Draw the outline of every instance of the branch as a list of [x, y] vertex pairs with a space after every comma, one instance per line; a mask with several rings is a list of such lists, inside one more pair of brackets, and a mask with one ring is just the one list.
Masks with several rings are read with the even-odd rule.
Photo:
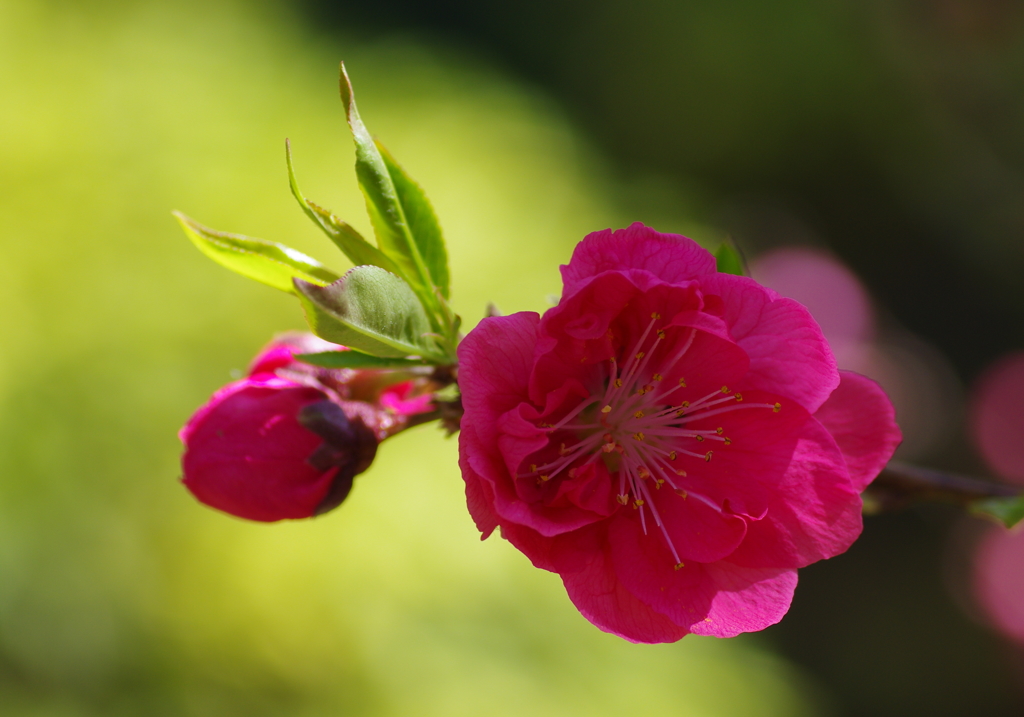
[[966, 476], [938, 471], [894, 461], [889, 463], [865, 491], [865, 511], [871, 513], [902, 509], [913, 503], [921, 501], [935, 501], [967, 506], [980, 499], [1016, 497], [1024, 494], [1024, 488]]

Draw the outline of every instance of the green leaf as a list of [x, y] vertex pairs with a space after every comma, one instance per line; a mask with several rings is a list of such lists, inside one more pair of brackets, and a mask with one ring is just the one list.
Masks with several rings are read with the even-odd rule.
[[299, 279], [318, 285], [325, 285], [339, 280], [339, 275], [327, 269], [314, 259], [284, 245], [239, 235], [215, 231], [198, 223], [179, 212], [173, 212], [175, 216], [192, 242], [206, 255], [223, 266], [242, 275], [286, 292], [294, 293], [293, 279]]
[[399, 358], [385, 358], [374, 356], [357, 351], [349, 350], [347, 351], [332, 351], [310, 354], [296, 354], [294, 358], [309, 364], [331, 369], [348, 368], [358, 369], [365, 368], [408, 368], [427, 365], [423, 360]]
[[742, 253], [731, 237], [727, 237], [719, 246], [715, 253], [715, 256], [718, 272], [742, 276], [749, 276], [746, 266], [746, 263]]
[[422, 306], [406, 281], [376, 266], [360, 266], [351, 270], [330, 286], [321, 286], [298, 279], [294, 281], [309, 324], [315, 334], [325, 339], [373, 356], [385, 358], [402, 358], [415, 355], [430, 359], [444, 360], [433, 341], [430, 323]]
[[376, 146], [382, 157], [394, 184], [398, 198], [414, 240], [432, 279], [433, 284], [445, 299], [449, 299], [450, 281], [447, 252], [441, 229], [433, 208], [419, 184], [410, 177], [378, 140]]
[[306, 199], [300, 191], [293, 168], [290, 146], [290, 142], [286, 138], [286, 161], [291, 191], [305, 213], [335, 244], [355, 265], [371, 265], [378, 266], [392, 273], [398, 274], [399, 270], [395, 263], [376, 247], [370, 243], [352, 227], [329, 211]]
[[[358, 113], [350, 82], [342, 62], [340, 76], [340, 90], [348, 121], [356, 146], [356, 171], [358, 182], [366, 200], [367, 207], [380, 250], [398, 265], [400, 276], [406, 279], [433, 317], [440, 317], [442, 311], [434, 291], [433, 281], [412, 233], [396, 187], [383, 158]], [[435, 320], [435, 328], [441, 324]]]
[[970, 504], [970, 510], [973, 514], [994, 519], [1002, 524], [1007, 528], [1012, 528], [1024, 519], [1024, 495], [1007, 497], [987, 498], [975, 501]]

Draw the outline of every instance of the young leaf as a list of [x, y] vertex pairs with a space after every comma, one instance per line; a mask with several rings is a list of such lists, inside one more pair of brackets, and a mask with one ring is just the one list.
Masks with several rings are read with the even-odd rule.
[[309, 364], [331, 369], [350, 368], [356, 369], [373, 368], [391, 369], [396, 368], [408, 368], [427, 365], [423, 360], [399, 358], [385, 358], [374, 356], [357, 351], [349, 350], [347, 351], [331, 351], [309, 354], [296, 354], [294, 358]]
[[404, 212], [410, 231], [430, 274], [433, 284], [445, 299], [449, 299], [449, 285], [450, 281], [446, 248], [440, 226], [433, 208], [419, 184], [412, 180], [381, 143], [377, 140], [376, 146], [393, 181], [398, 198]]
[[421, 304], [404, 279], [375, 266], [360, 266], [351, 270], [330, 286], [321, 286], [298, 279], [294, 281], [309, 324], [315, 334], [327, 340], [380, 358], [402, 358], [413, 355], [443, 360], [430, 335], [431, 325]]
[[284, 245], [239, 235], [215, 231], [198, 223], [179, 212], [173, 212], [175, 216], [192, 242], [206, 255], [223, 266], [242, 275], [289, 293], [295, 292], [292, 280], [296, 278], [318, 285], [325, 285], [338, 280], [339, 276], [309, 257]]
[[290, 144], [286, 138], [286, 161], [291, 191], [305, 213], [335, 244], [355, 265], [371, 265], [378, 266], [392, 273], [399, 273], [398, 268], [393, 261], [359, 234], [356, 230], [329, 211], [306, 199], [300, 191], [293, 169]]
[[1007, 528], [1012, 528], [1024, 519], [1024, 495], [1007, 497], [987, 498], [975, 501], [970, 504], [970, 510], [973, 514], [994, 519], [1002, 524]]
[[742, 276], [749, 276], [743, 255], [731, 237], [727, 237], [719, 246], [715, 253], [715, 256], [718, 272]]
[[[358, 182], [366, 200], [368, 211], [381, 251], [393, 260], [400, 269], [399, 275], [406, 280], [434, 317], [439, 317], [441, 310], [434, 291], [432, 278], [414, 239], [394, 182], [378, 149], [358, 113], [349, 79], [342, 62], [340, 76], [340, 90], [348, 121], [356, 146], [356, 170]], [[441, 326], [435, 318], [434, 326]]]

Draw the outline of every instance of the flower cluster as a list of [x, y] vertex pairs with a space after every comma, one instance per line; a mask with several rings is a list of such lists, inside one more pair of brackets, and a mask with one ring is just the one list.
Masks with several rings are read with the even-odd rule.
[[182, 461], [185, 486], [203, 503], [236, 516], [259, 521], [306, 518], [334, 509], [348, 496], [355, 476], [365, 470], [374, 459], [379, 442], [404, 428], [412, 417], [432, 409], [425, 378], [413, 379], [398, 372], [381, 370], [327, 369], [296, 361], [294, 354], [345, 349], [307, 334], [290, 334], [277, 338], [254, 359], [247, 376], [220, 389], [195, 413], [179, 434], [186, 448]]
[[460, 438], [460, 460], [470, 511], [484, 538], [497, 529], [537, 566], [560, 574], [573, 604], [597, 627], [636, 642], [672, 642], [689, 633], [726, 637], [777, 623], [788, 609], [796, 583], [796, 569], [845, 551], [862, 530], [860, 492], [877, 475], [901, 440], [890, 402], [874, 381], [838, 369], [826, 340], [806, 309], [747, 278], [717, 272], [715, 258], [691, 240], [635, 224], [624, 230], [593, 233], [581, 242], [562, 272], [564, 287], [560, 303], [542, 316], [526, 312], [486, 319], [459, 345], [459, 382], [465, 410]]

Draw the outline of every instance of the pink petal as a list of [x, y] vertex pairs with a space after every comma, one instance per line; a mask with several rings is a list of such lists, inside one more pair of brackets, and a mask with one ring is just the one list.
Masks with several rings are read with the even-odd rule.
[[[747, 537], [729, 560], [741, 566], [763, 568], [797, 568], [844, 552], [862, 531], [861, 500], [849, 481], [845, 462], [835, 442], [822, 425], [812, 417], [807, 417], [795, 406], [790, 406], [790, 423], [796, 423], [794, 443], [780, 446], [780, 456], [790, 452], [791, 458], [784, 472], [770, 489], [768, 509], [763, 519], [749, 523]], [[785, 407], [776, 417], [781, 419], [774, 430], [782, 430], [787, 412]], [[774, 420], [765, 423], [765, 433], [773, 426]]]
[[526, 387], [532, 367], [534, 346], [539, 315], [532, 312], [521, 312], [510, 316], [485, 318], [460, 344], [457, 351], [460, 365], [459, 382], [463, 397], [464, 419], [476, 425], [482, 440], [496, 441], [498, 417], [525, 400]]
[[469, 457], [470, 450], [467, 446], [478, 442], [474, 426], [468, 424], [463, 426], [460, 433], [459, 464], [466, 486], [467, 505], [471, 516], [481, 533], [481, 540], [486, 539], [498, 525], [498, 517], [493, 509], [494, 497], [494, 490], [491, 484], [485, 480], [474, 470]]
[[689, 632], [657, 612], [628, 591], [616, 576], [606, 549], [606, 537], [603, 527], [588, 528], [552, 539], [544, 539], [547, 543], [541, 547], [537, 537], [529, 535], [528, 529], [518, 528], [507, 530], [503, 526], [503, 535], [528, 557], [538, 567], [560, 573], [570, 599], [585, 618], [600, 629], [636, 643], [653, 643], [676, 642]]
[[703, 566], [711, 582], [716, 588], [707, 617], [702, 621], [690, 626], [690, 630], [695, 634], [719, 637], [733, 637], [744, 632], [758, 631], [779, 622], [789, 609], [797, 582], [797, 571], [789, 569], [768, 569], [746, 568], [734, 565], [727, 561], [721, 561]]
[[[655, 491], [652, 497], [668, 534], [677, 553], [683, 561], [712, 562], [721, 559], [730, 554], [739, 546], [747, 531], [746, 521], [738, 516], [727, 514], [694, 497], [682, 497], [667, 486]], [[649, 512], [646, 516], [648, 539], [665, 542], [664, 538]]]
[[858, 492], [863, 491], [885, 466], [902, 439], [902, 435], [895, 421], [895, 412], [892, 404], [880, 386], [873, 380], [849, 371], [840, 371], [841, 383], [814, 416], [828, 431], [835, 440], [846, 462], [853, 487]]
[[748, 278], [724, 274], [716, 274], [701, 280], [706, 293], [720, 295], [724, 302], [724, 318], [729, 327], [733, 339], [749, 354], [751, 364], [747, 380], [752, 387], [792, 399], [812, 413], [820, 407], [840, 382], [834, 357], [820, 329], [805, 307], [792, 300], [782, 298]]
[[602, 272], [640, 269], [649, 271], [668, 283], [678, 283], [716, 272], [716, 264], [713, 256], [691, 239], [676, 234], [662, 234], [638, 222], [627, 228], [614, 231], [610, 229], [590, 234], [578, 244], [568, 265], [563, 265], [561, 269], [564, 286], [563, 297], [571, 296], [585, 281]]

